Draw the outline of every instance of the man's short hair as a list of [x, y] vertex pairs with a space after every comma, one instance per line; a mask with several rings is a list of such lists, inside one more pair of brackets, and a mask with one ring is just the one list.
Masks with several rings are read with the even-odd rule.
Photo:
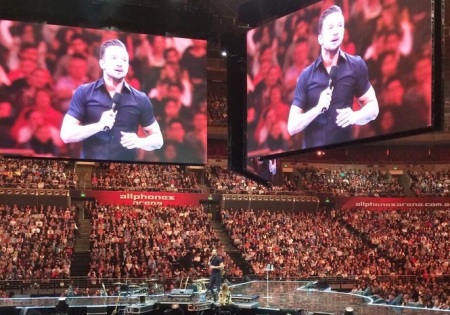
[[81, 34], [76, 33], [74, 34], [70, 37], [70, 40], [71, 42], [75, 40], [79, 39], [86, 43], [87, 43], [87, 41], [85, 37]]
[[102, 44], [100, 48], [100, 56], [99, 54], [100, 59], [103, 59], [105, 52], [106, 48], [113, 46], [117, 46], [126, 49], [126, 47], [124, 43], [118, 39], [110, 39], [112, 40], [108, 40], [103, 43]]
[[87, 61], [87, 58], [81, 54], [77, 53], [75, 53], [71, 55], [70, 58], [73, 59], [80, 59], [86, 61]]
[[342, 11], [340, 7], [336, 5], [332, 5], [324, 11], [321, 15], [319, 19], [319, 27], [318, 29], [319, 33], [317, 34], [321, 34], [323, 25], [323, 23], [326, 17], [333, 13], [341, 13], [342, 15]]

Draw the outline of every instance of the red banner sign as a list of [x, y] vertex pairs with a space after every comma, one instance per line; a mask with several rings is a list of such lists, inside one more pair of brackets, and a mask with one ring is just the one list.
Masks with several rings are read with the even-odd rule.
[[347, 209], [350, 208], [362, 208], [370, 210], [396, 210], [419, 209], [428, 209], [432, 208], [437, 209], [441, 209], [450, 208], [450, 198], [416, 198], [412, 197], [398, 198], [378, 198], [356, 197], [352, 197], [350, 198], [337, 198], [336, 202], [339, 207]]
[[160, 192], [128, 192], [122, 191], [90, 191], [87, 196], [96, 198], [100, 203], [115, 204], [121, 205], [122, 204], [129, 205], [133, 204], [138, 205], [156, 206], [183, 205], [199, 205], [201, 200], [207, 199], [209, 195], [200, 193], [182, 193]]

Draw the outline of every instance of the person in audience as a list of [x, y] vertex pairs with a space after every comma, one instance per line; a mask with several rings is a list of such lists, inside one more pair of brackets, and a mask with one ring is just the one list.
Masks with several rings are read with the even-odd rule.
[[31, 149], [37, 157], [38, 156], [56, 157], [60, 156], [60, 143], [55, 143], [52, 137], [52, 130], [50, 125], [41, 125], [36, 128], [31, 138], [26, 142], [21, 144], [20, 147], [26, 149]]
[[40, 136], [44, 136], [44, 134], [48, 133], [50, 137], [52, 143], [57, 147], [61, 148], [63, 144], [59, 135], [59, 130], [55, 127], [47, 122], [46, 113], [40, 110], [31, 108], [22, 113], [21, 117], [18, 119], [12, 129], [13, 135], [18, 145], [22, 146], [36, 136], [37, 131], [42, 127], [46, 128], [45, 133], [43, 128]]
[[98, 59], [92, 55], [92, 54], [89, 50], [89, 44], [85, 36], [81, 34], [77, 33], [70, 33], [72, 34], [70, 38], [69, 43], [66, 54], [61, 57], [58, 62], [54, 73], [54, 77], [55, 81], [58, 81], [60, 77], [68, 75], [72, 71], [70, 70], [71, 64], [71, 60], [73, 60], [73, 56], [75, 55], [85, 60], [86, 65], [82, 65], [86, 68], [85, 74], [89, 80], [94, 80], [98, 79], [101, 75], [101, 70], [98, 66]]
[[76, 89], [81, 85], [88, 83], [88, 64], [87, 60], [83, 55], [79, 54], [72, 54], [69, 59], [67, 69], [67, 74], [60, 76], [55, 82], [55, 95], [57, 99], [57, 105], [58, 110], [64, 113], [69, 109], [69, 105], [72, 98]]

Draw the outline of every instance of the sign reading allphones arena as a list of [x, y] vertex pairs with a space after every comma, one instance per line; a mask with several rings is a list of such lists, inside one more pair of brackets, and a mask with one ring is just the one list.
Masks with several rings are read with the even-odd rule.
[[340, 198], [336, 200], [340, 207], [345, 209], [354, 208], [362, 208], [370, 210], [395, 210], [424, 209], [428, 209], [432, 208], [437, 209], [443, 209], [450, 208], [450, 198], [440, 198], [436, 197], [430, 198], [416, 198], [412, 197], [398, 198], [378, 198], [356, 197], [349, 198]]
[[183, 193], [161, 192], [134, 192], [112, 191], [91, 191], [87, 194], [101, 203], [110, 204], [138, 205], [151, 206], [188, 205], [199, 205], [201, 199], [207, 199], [209, 195], [200, 193]]

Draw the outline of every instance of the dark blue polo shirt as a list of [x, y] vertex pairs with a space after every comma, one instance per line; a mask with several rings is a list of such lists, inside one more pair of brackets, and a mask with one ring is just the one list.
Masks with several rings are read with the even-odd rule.
[[[222, 262], [222, 257], [218, 255], [214, 256], [213, 256], [210, 261], [210, 265], [213, 266], [217, 267], [220, 266], [223, 261]], [[213, 268], [215, 269], [211, 269], [211, 275], [221, 275], [221, 269]]]
[[[354, 97], [358, 98], [365, 94], [371, 86], [369, 81], [367, 67], [364, 60], [358, 56], [353, 56], [341, 51], [337, 64], [338, 68], [337, 74], [333, 84], [334, 88], [329, 109], [315, 118], [304, 130], [304, 139], [302, 148], [307, 148], [320, 146], [348, 141], [352, 139], [352, 125], [345, 128], [339, 127], [336, 123], [337, 109], [352, 107]], [[318, 104], [320, 93], [328, 87], [330, 77], [323, 64], [322, 56], [319, 56], [315, 61], [302, 72], [298, 80], [292, 105], [297, 106], [306, 112]]]
[[[121, 135], [120, 131], [137, 133], [139, 125], [147, 127], [155, 122], [152, 105], [147, 95], [133, 88], [129, 84], [125, 83], [122, 90], [123, 95], [120, 104], [116, 104], [117, 115], [115, 123], [111, 130], [99, 132], [84, 140], [82, 144], [82, 151], [81, 158], [96, 160], [120, 160], [133, 161], [137, 159], [137, 149], [126, 149], [120, 143]], [[103, 78], [93, 82], [82, 85], [76, 90], [70, 104], [67, 114], [80, 121], [82, 125], [86, 125], [98, 122], [103, 112], [111, 109], [112, 105], [112, 99], [106, 88]]]

